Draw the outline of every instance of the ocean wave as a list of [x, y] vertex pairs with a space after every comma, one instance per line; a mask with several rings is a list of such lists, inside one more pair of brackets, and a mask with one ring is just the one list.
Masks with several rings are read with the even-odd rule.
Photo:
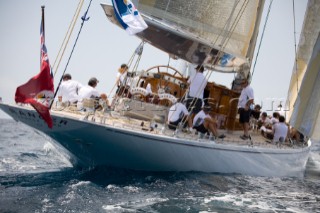
[[124, 208], [118, 205], [103, 205], [102, 208], [104, 210], [107, 212], [111, 212], [115, 213], [122, 212], [120, 213], [125, 212], [136, 212], [136, 210], [132, 209]]

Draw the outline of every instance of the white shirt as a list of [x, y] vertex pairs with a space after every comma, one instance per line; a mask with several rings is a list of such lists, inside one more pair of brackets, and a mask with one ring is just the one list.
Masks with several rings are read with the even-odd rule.
[[207, 81], [203, 73], [198, 72], [193, 76], [189, 78], [188, 83], [190, 83], [189, 92], [189, 96], [192, 97], [203, 99], [203, 93], [205, 88], [207, 84]]
[[83, 86], [83, 85], [76, 81], [72, 80], [66, 80], [68, 81], [63, 81], [60, 86], [58, 93], [59, 94], [57, 95], [62, 97], [62, 102], [73, 102], [78, 101], [79, 97], [78, 93], [79, 91]]
[[100, 97], [100, 93], [94, 88], [88, 85], [87, 85], [83, 87], [79, 90], [79, 101], [83, 101], [81, 100], [86, 99], [97, 97]]
[[272, 124], [271, 120], [267, 117], [263, 120], [261, 116], [258, 121], [261, 121], [263, 126], [271, 125]]
[[199, 125], [203, 124], [205, 118], [210, 118], [212, 117], [208, 114], [205, 114], [203, 110], [202, 110], [198, 113], [197, 113], [193, 120], [193, 126], [201, 126]]
[[[117, 79], [119, 79], [120, 85], [121, 86], [129, 85], [130, 81], [129, 83], [130, 80], [125, 78], [127, 77], [127, 71], [121, 74], [119, 71], [117, 74]], [[125, 82], [126, 81], [128, 82]]]
[[246, 86], [246, 87], [242, 89], [239, 99], [238, 106], [238, 108], [245, 108], [246, 105], [249, 100], [253, 100], [254, 98], [254, 93], [252, 87], [249, 85]]
[[170, 122], [174, 122], [178, 120], [178, 119], [182, 117], [182, 113], [183, 115], [187, 115], [189, 114], [187, 109], [185, 105], [179, 102], [177, 102], [177, 103], [171, 106], [169, 110], [168, 117], [168, 123]]
[[279, 121], [277, 118], [272, 117], [270, 120], [272, 125], [273, 125], [280, 122]]
[[151, 84], [149, 82], [146, 87], [146, 90], [148, 94], [152, 94]]
[[288, 130], [288, 126], [284, 123], [283, 122], [279, 122], [279, 123], [274, 124], [273, 128], [274, 134], [273, 142], [278, 142], [280, 137], [283, 137], [283, 139], [286, 139]]

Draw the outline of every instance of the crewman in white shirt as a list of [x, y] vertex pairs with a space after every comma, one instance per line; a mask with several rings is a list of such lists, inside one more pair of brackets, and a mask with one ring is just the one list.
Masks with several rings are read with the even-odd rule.
[[189, 113], [185, 105], [180, 102], [177, 102], [171, 106], [169, 110], [168, 117], [168, 125], [169, 129], [175, 130], [181, 121], [182, 122], [183, 122], [185, 128], [187, 125], [186, 119], [189, 114]]
[[279, 118], [279, 122], [274, 124], [273, 127], [273, 142], [284, 142], [286, 139], [288, 135], [288, 127], [285, 123], [285, 117], [281, 115]]
[[249, 138], [249, 126], [250, 116], [251, 112], [249, 106], [254, 103], [254, 92], [247, 79], [244, 79], [242, 84], [243, 88], [240, 95], [238, 105], [238, 111], [240, 115], [239, 120], [239, 121], [243, 126], [243, 128], [244, 134], [239, 137], [244, 140], [250, 139]]
[[203, 105], [203, 98], [204, 90], [207, 84], [207, 80], [203, 73], [204, 72], [204, 68], [201, 64], [196, 67], [196, 74], [188, 79], [189, 87], [189, 93], [187, 99], [186, 105], [187, 109], [190, 111], [190, 114], [188, 122], [190, 128], [192, 128], [192, 116], [200, 112], [201, 108]]
[[224, 134], [218, 135], [217, 126], [216, 120], [209, 115], [210, 110], [211, 112], [211, 108], [209, 105], [205, 105], [199, 113], [197, 113], [193, 120], [193, 128], [197, 130], [199, 132], [204, 134], [208, 132], [213, 134], [213, 136], [220, 138], [224, 138], [225, 136]]
[[88, 82], [88, 85], [87, 85], [83, 87], [79, 90], [79, 96], [80, 100], [92, 98], [99, 98], [100, 96], [100, 94], [96, 88], [95, 88], [99, 82], [96, 77], [92, 77]]
[[79, 99], [79, 91], [83, 86], [83, 85], [76, 81], [72, 80], [72, 78], [70, 74], [65, 74], [63, 77], [63, 81], [60, 86], [58, 92], [58, 98], [59, 102], [67, 103], [68, 102], [72, 104], [72, 103], [76, 103]]

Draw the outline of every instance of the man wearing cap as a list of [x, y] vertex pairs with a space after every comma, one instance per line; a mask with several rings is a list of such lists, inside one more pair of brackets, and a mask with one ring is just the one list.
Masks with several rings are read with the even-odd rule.
[[[109, 104], [108, 102], [107, 95], [104, 93], [100, 93], [96, 88], [96, 87], [99, 82], [96, 77], [89, 78], [88, 85], [81, 88], [79, 92], [79, 96], [80, 98], [77, 106], [80, 110], [81, 109], [84, 107], [86, 109], [91, 108], [89, 107], [84, 106], [86, 101], [86, 100], [93, 101], [91, 100], [96, 100], [96, 102], [94, 102], [94, 108], [97, 109], [102, 109], [106, 107], [109, 108]], [[102, 103], [99, 101], [99, 103], [98, 104], [98, 100], [100, 100], [102, 101]]]
[[83, 87], [79, 90], [79, 97], [82, 102], [83, 99], [98, 98], [100, 97], [100, 93], [97, 91], [96, 87], [99, 82], [96, 77], [91, 77], [93, 78], [90, 78], [87, 85]]
[[216, 137], [220, 138], [224, 138], [225, 136], [224, 134], [220, 135], [218, 135], [217, 126], [216, 120], [212, 118], [209, 114], [210, 110], [211, 112], [211, 107], [208, 105], [204, 105], [206, 106], [203, 106], [201, 111], [198, 113], [196, 115], [193, 120], [193, 128], [197, 130], [199, 132], [204, 134], [208, 132], [210, 132]]
[[59, 102], [67, 103], [65, 102], [75, 103], [78, 101], [79, 97], [79, 91], [83, 86], [83, 85], [76, 81], [72, 80], [72, 78], [70, 74], [66, 74], [63, 76], [63, 80], [59, 88], [58, 95]]

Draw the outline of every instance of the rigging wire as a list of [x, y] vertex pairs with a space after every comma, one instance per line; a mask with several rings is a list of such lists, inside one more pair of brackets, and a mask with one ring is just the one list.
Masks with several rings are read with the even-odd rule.
[[299, 91], [299, 86], [298, 71], [298, 66], [297, 51], [297, 47], [296, 43], [297, 45], [296, 38], [296, 27], [295, 12], [295, 7], [294, 0], [292, 0], [293, 6], [293, 13], [294, 29], [294, 39], [295, 55], [295, 72], [296, 78], [297, 94]]
[[[238, 4], [239, 4], [240, 0], [238, 0], [235, 4], [228, 19], [224, 25], [221, 31], [218, 35], [213, 43], [213, 45], [216, 45], [220, 37], [224, 36], [224, 32], [228, 30], [227, 29], [228, 25], [230, 25], [231, 19]], [[218, 52], [215, 59], [212, 62], [212, 64], [215, 64], [218, 60], [220, 53], [221, 51], [222, 53], [222, 46], [219, 47], [221, 47]], [[211, 74], [207, 73], [205, 77], [208, 79], [210, 78]], [[186, 93], [185, 93], [181, 99], [184, 99], [186, 97]], [[214, 49], [212, 47], [209, 52], [210, 52]], [[228, 36], [228, 33], [225, 33], [225, 36]], [[187, 87], [187, 91], [189, 89], [190, 85]], [[224, 38], [222, 42], [224, 42], [226, 41]], [[203, 63], [200, 65], [203, 66]], [[195, 76], [194, 74], [193, 79]], [[192, 107], [194, 106], [189, 106]], [[209, 78], [208, 76], [209, 74]], [[200, 92], [199, 90], [198, 92]], [[188, 110], [190, 110], [189, 108]]]
[[129, 68], [130, 67], [132, 63], [135, 56], [138, 55], [138, 58], [136, 60], [135, 65], [134, 63], [132, 71], [136, 72], [142, 55], [145, 42], [146, 41], [142, 41], [139, 45], [135, 50], [131, 58], [128, 63]]
[[[143, 41], [142, 41], [135, 50], [129, 60], [127, 64], [129, 68], [130, 68], [136, 55], [138, 55], [138, 57], [135, 62], [132, 69], [132, 72], [136, 72], [142, 56], [144, 45], [147, 42]], [[110, 91], [108, 95], [108, 97], [110, 97], [117, 85], [117, 82], [115, 82], [115, 83]], [[133, 79], [132, 76], [129, 82], [130, 86], [133, 82]]]
[[[54, 95], [53, 99], [54, 100], [56, 96], [62, 81], [63, 77], [63, 76], [65, 73], [67, 69], [68, 65], [70, 61], [74, 50], [80, 35], [82, 29], [85, 21], [88, 21], [90, 17], [87, 17], [87, 14], [91, 5], [92, 0], [90, 0], [88, 7], [86, 11], [82, 17], [80, 18], [82, 19], [81, 26], [76, 39], [71, 52], [66, 65], [61, 77], [57, 88]], [[51, 109], [53, 102], [54, 101], [52, 101], [50, 105], [49, 109]]]
[[267, 23], [269, 18], [269, 13], [270, 15], [271, 8], [273, 1], [274, 0], [271, 0], [269, 6], [267, 14], [265, 23], [263, 29], [259, 44], [255, 60], [251, 76], [251, 80], [252, 79], [254, 74], [256, 65], [260, 50], [261, 46], [265, 31]]
[[[231, 19], [233, 15], [236, 8], [240, 1], [238, 0], [235, 4], [228, 19], [224, 25], [223, 29], [219, 34], [214, 42], [214, 44], [216, 44], [221, 36], [225, 37], [230, 38], [235, 29], [235, 27], [239, 21], [240, 20], [239, 16], [240, 18], [244, 12], [244, 9], [242, 9], [247, 7], [248, 1], [245, 1], [241, 7], [241, 8], [236, 16], [235, 20], [231, 26], [229, 32], [227, 30], [227, 27], [230, 25]], [[221, 56], [220, 56], [222, 51], [223, 51], [229, 39], [223, 39], [221, 45], [220, 43], [220, 48], [214, 59], [211, 63], [213, 65], [217, 63]], [[208, 79], [211, 77], [212, 73], [213, 72], [208, 72], [205, 77]], [[210, 52], [214, 49], [212, 48], [211, 47]], [[199, 89], [196, 93], [200, 93]], [[228, 32], [229, 33], [223, 33], [224, 31]], [[200, 65], [203, 66], [203, 64]], [[202, 84], [204, 83], [203, 81]], [[184, 96], [185, 97], [186, 93]], [[193, 107], [195, 106], [190, 106]]]
[[[132, 63], [135, 56], [135, 55], [139, 55], [138, 56], [135, 62], [131, 71], [132, 71], [132, 75], [134, 73], [136, 73], [138, 68], [138, 66], [140, 62], [142, 55], [145, 42], [143, 40], [139, 45], [134, 52], [132, 59], [132, 61], [130, 63], [129, 67], [130, 67]], [[130, 85], [132, 85], [134, 82], [134, 77], [135, 76], [131, 75], [129, 79], [128, 78], [128, 72], [127, 75], [125, 78], [125, 86], [129, 84]], [[129, 90], [126, 95], [126, 97], [129, 97]]]
[[[222, 35], [224, 30], [226, 30], [227, 26], [230, 25], [230, 21], [238, 4], [241, 1], [237, 1], [232, 11], [231, 12], [227, 21], [224, 25], [223, 29], [218, 36], [214, 42], [215, 45], [217, 43], [220, 36], [224, 36], [228, 39], [223, 39], [219, 50], [211, 64], [211, 65], [215, 65], [217, 63], [221, 56], [220, 56], [223, 51], [224, 50], [234, 31], [244, 12], [249, 2], [250, 1], [246, 0], [242, 5], [234, 20], [234, 21], [230, 28], [229, 32], [224, 35]], [[213, 72], [208, 72], [205, 77], [208, 79], [211, 77], [212, 73]], [[182, 98], [182, 99], [185, 98], [186, 94], [187, 93], [185, 93]], [[189, 107], [194, 107], [195, 103], [194, 104]], [[199, 89], [196, 93], [200, 93]], [[210, 52], [214, 49], [212, 48], [211, 48]], [[187, 121], [186, 121], [182, 124], [184, 125]], [[203, 66], [203, 63], [200, 65]], [[203, 81], [202, 84], [204, 83]], [[188, 87], [189, 88], [190, 84]], [[190, 110], [189, 108], [188, 111]]]
[[[77, 20], [79, 16], [80, 12], [84, 2], [84, 0], [80, 0], [75, 13], [73, 17], [63, 41], [60, 48], [57, 56], [52, 67], [53, 67], [53, 70], [55, 66], [54, 76], [56, 75], [58, 69], [62, 59], [68, 43], [69, 43], [70, 38]], [[56, 67], [55, 67], [57, 60], [58, 60], [58, 63]], [[59, 60], [57, 59], [59, 58]]]
[[171, 2], [171, 0], [169, 0], [167, 3], [166, 7], [165, 12], [163, 15], [163, 19], [165, 19], [169, 6]]

